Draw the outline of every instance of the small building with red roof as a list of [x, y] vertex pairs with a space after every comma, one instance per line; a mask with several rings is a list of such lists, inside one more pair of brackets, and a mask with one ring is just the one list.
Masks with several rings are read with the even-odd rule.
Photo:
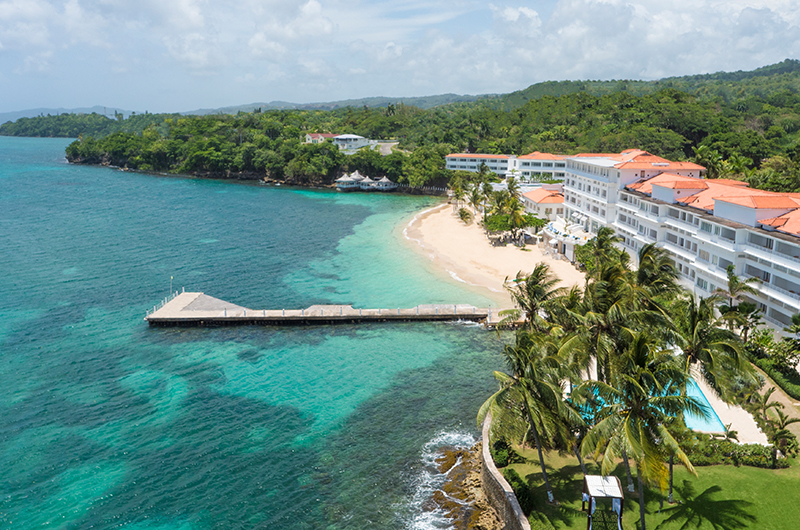
[[316, 144], [322, 143], [328, 140], [330, 140], [339, 135], [334, 134], [325, 133], [307, 133], [305, 136], [305, 143]]
[[563, 216], [563, 207], [564, 197], [561, 185], [545, 185], [522, 194], [522, 202], [526, 212], [531, 213], [541, 218], [553, 221], [559, 216]]

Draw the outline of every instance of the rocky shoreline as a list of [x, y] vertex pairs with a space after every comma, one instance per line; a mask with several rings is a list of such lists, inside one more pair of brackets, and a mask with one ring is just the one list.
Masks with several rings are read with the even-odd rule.
[[435, 491], [429, 501], [423, 505], [423, 509], [430, 511], [439, 509], [445, 512], [446, 517], [452, 521], [455, 530], [500, 530], [503, 525], [482, 489], [481, 470], [481, 452], [482, 446], [480, 442], [468, 449], [442, 448], [436, 462], [439, 472], [446, 474], [446, 480], [441, 489]]

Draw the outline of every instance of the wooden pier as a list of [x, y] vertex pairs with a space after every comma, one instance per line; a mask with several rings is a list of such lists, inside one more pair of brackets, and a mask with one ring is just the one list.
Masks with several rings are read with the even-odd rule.
[[347, 305], [316, 305], [303, 309], [288, 309], [268, 310], [246, 308], [197, 292], [181, 292], [164, 299], [160, 306], [156, 306], [144, 317], [150, 326], [217, 326], [240, 325], [322, 325], [341, 323], [431, 321], [470, 321], [482, 323], [493, 328], [501, 319], [498, 309], [486, 308], [477, 308], [471, 305], [453, 304], [437, 304], [421, 305], [411, 308], [360, 309]]

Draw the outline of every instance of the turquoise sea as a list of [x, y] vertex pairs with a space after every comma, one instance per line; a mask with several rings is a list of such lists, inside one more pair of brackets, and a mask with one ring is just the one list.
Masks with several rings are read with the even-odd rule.
[[128, 173], [105, 168], [69, 166], [62, 156], [68, 140], [0, 138], [0, 528], [181, 530], [220, 529], [404, 529], [447, 528], [440, 515], [420, 508], [440, 478], [430, 464], [437, 446], [469, 444], [476, 437], [475, 412], [495, 386], [491, 372], [503, 367], [498, 336], [473, 326], [452, 323], [283, 328], [151, 329], [141, 319], [172, 287], [198, 291], [252, 308], [299, 308], [318, 303], [345, 303], [360, 307], [408, 307], [421, 303], [466, 303], [491, 305], [487, 299], [435, 270], [402, 242], [400, 228], [414, 213], [437, 203], [431, 198], [350, 194]]

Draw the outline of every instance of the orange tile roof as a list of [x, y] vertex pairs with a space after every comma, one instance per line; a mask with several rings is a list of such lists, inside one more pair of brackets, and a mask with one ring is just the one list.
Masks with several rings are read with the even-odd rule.
[[800, 210], [794, 210], [780, 216], [773, 218], [760, 221], [760, 224], [774, 227], [778, 231], [791, 235], [800, 237]]
[[457, 153], [455, 154], [451, 154], [446, 156], [446, 158], [458, 157], [459, 158], [472, 158], [495, 159], [508, 159], [511, 157], [508, 155], [480, 154], [468, 153]]
[[564, 195], [560, 192], [551, 190], [547, 190], [543, 188], [538, 188], [523, 194], [524, 197], [537, 204], [546, 203], [564, 203]]
[[724, 179], [718, 178], [720, 179], [713, 179], [713, 182], [726, 185], [737, 186], [748, 187], [749, 183], [742, 181], [730, 179]]
[[688, 177], [669, 173], [661, 173], [655, 176], [641, 179], [627, 186], [630, 189], [644, 193], [648, 195], [652, 193], [652, 186], [657, 185], [674, 189], [702, 189], [707, 186], [706, 181], [702, 179], [692, 177]]
[[547, 160], [563, 160], [567, 158], [565, 155], [560, 155], [548, 153], [544, 153], [537, 151], [535, 151], [526, 155], [519, 156], [518, 159], [524, 159]]
[[800, 207], [800, 201], [794, 199], [790, 197], [780, 194], [774, 194], [764, 195], [761, 194], [757, 195], [743, 196], [733, 197], [723, 196], [715, 198], [715, 200], [729, 203], [756, 209], [795, 209]]
[[708, 185], [700, 179], [693, 181], [673, 180], [661, 183], [654, 183], [654, 185], [671, 189], [707, 189]]

